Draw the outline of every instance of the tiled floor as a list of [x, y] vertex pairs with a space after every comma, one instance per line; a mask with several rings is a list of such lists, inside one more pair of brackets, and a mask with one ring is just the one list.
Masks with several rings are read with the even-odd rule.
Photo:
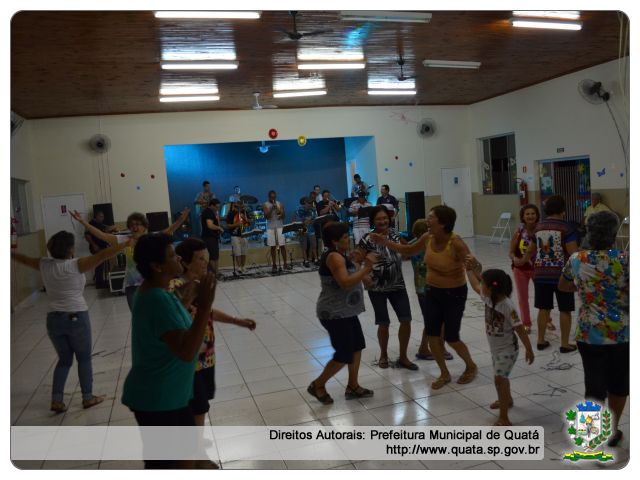
[[[382, 370], [373, 365], [379, 353], [372, 310], [367, 298], [366, 312], [359, 317], [368, 343], [362, 355], [361, 384], [376, 391], [373, 398], [345, 401], [343, 395], [346, 378], [346, 368], [326, 386], [336, 402], [325, 407], [307, 394], [306, 388], [333, 353], [328, 336], [315, 317], [315, 303], [319, 290], [318, 273], [314, 272], [266, 278], [241, 280], [218, 284], [215, 307], [235, 315], [254, 318], [258, 325], [254, 333], [229, 325], [216, 325], [217, 357], [216, 374], [217, 392], [208, 418], [212, 425], [491, 425], [496, 414], [487, 407], [496, 397], [489, 350], [484, 331], [482, 304], [475, 292], [470, 291], [461, 334], [480, 370], [477, 380], [467, 385], [452, 383], [437, 391], [431, 391], [429, 386], [438, 370], [433, 362], [420, 361], [418, 372], [394, 369]], [[94, 393], [107, 395], [107, 401], [95, 408], [83, 411], [75, 364], [67, 381], [65, 401], [70, 407], [66, 414], [56, 415], [49, 413], [52, 373], [56, 356], [45, 330], [46, 299], [42, 298], [11, 317], [11, 425], [136, 425], [132, 413], [120, 403], [123, 382], [130, 366], [130, 315], [124, 297], [113, 297], [88, 287], [85, 294], [90, 307], [94, 344]], [[541, 461], [438, 461], [288, 462], [278, 461], [232, 462], [222, 466], [226, 469], [241, 468], [282, 469], [286, 468], [427, 469], [527, 469], [594, 468], [584, 462], [574, 465], [558, 460], [572, 446], [565, 435], [564, 411], [583, 399], [583, 374], [579, 354], [559, 355], [557, 334], [550, 333], [551, 349], [536, 353], [535, 363], [530, 366], [525, 363], [522, 352], [511, 378], [515, 404], [509, 415], [516, 425], [542, 425], [545, 429], [545, 459]], [[485, 266], [508, 270], [507, 246], [490, 244], [484, 239], [469, 239], [468, 244]], [[23, 468], [141, 468], [143, 462], [21, 462]], [[423, 323], [413, 288], [410, 262], [404, 262], [404, 275], [408, 282], [414, 318], [409, 353], [412, 358], [419, 344]], [[615, 453], [619, 463], [628, 457], [629, 435], [629, 413], [627, 408], [621, 425], [626, 437]], [[392, 314], [390, 356], [398, 356], [397, 323]], [[463, 371], [463, 363], [458, 359], [448, 362], [454, 379]], [[545, 370], [557, 359], [572, 366], [567, 370]]]

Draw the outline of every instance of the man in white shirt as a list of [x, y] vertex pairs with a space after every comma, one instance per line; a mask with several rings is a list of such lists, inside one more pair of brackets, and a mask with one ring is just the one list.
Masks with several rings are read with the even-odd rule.
[[279, 248], [282, 256], [285, 270], [290, 268], [287, 262], [285, 244], [285, 238], [283, 232], [283, 220], [285, 216], [284, 206], [276, 199], [276, 192], [272, 189], [268, 194], [268, 200], [263, 205], [263, 210], [267, 223], [267, 245], [271, 247], [272, 269], [272, 273], [278, 273], [278, 268], [276, 265], [276, 249]]
[[354, 245], [357, 246], [364, 235], [370, 231], [370, 224], [368, 215], [364, 217], [359, 217], [358, 213], [361, 208], [373, 206], [367, 200], [367, 191], [359, 191], [357, 201], [353, 202], [349, 208], [349, 216], [353, 217], [353, 229]]

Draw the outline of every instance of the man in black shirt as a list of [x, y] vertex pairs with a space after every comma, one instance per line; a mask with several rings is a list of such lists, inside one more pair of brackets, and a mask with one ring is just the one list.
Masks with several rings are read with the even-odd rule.
[[[97, 267], [96, 266], [94, 278], [96, 289], [109, 288], [108, 281], [106, 277], [108, 264], [106, 261]], [[89, 244], [89, 247], [91, 254], [95, 254], [104, 249], [110, 246], [108, 243], [91, 234], [88, 230], [85, 233], [85, 238]], [[88, 223], [100, 231], [110, 233], [115, 231], [115, 226], [108, 226], [104, 224], [105, 217], [103, 212], [97, 209], [94, 213], [94, 218]]]
[[201, 214], [201, 222], [202, 232], [201, 237], [207, 246], [209, 254], [209, 266], [211, 271], [217, 275], [219, 254], [219, 244], [220, 234], [223, 230], [220, 226], [218, 211], [220, 203], [218, 199], [214, 198], [209, 201], [208, 207], [204, 209]]
[[393, 211], [390, 210], [390, 227], [395, 229], [395, 218], [397, 214], [399, 202], [394, 196], [389, 193], [390, 191], [389, 185], [385, 184], [381, 186], [381, 196], [377, 200], [376, 205], [389, 205], [393, 206]]
[[244, 206], [241, 201], [237, 201], [229, 212], [226, 217], [227, 230], [229, 230], [231, 237], [232, 253], [235, 263], [238, 267], [238, 273], [243, 274], [245, 273], [245, 265], [248, 247], [248, 243], [247, 239], [242, 237], [243, 229], [250, 224], [249, 223], [247, 215], [244, 210]]

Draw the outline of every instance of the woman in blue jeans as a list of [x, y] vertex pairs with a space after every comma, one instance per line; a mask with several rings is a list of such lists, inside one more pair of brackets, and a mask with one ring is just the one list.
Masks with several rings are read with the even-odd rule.
[[49, 310], [47, 316], [47, 332], [58, 355], [58, 361], [54, 370], [51, 409], [58, 414], [68, 410], [64, 402], [64, 386], [75, 355], [78, 363], [78, 372], [82, 395], [82, 404], [85, 409], [101, 403], [105, 397], [92, 395], [92, 375], [91, 352], [92, 347], [90, 322], [87, 304], [82, 294], [86, 283], [85, 272], [92, 270], [128, 246], [128, 242], [119, 244], [103, 250], [93, 255], [74, 259], [74, 249], [75, 237], [71, 232], [61, 231], [51, 237], [46, 245], [51, 257], [35, 258], [15, 252], [11, 253], [12, 259], [26, 266], [40, 271], [49, 301]]

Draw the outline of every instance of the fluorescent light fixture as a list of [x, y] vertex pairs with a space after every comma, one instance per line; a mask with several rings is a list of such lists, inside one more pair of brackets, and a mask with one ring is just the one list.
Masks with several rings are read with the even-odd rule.
[[473, 69], [479, 69], [481, 62], [467, 61], [459, 61], [437, 60], [430, 60], [426, 59], [428, 60], [423, 60], [423, 64], [425, 67], [438, 68], [450, 68]]
[[368, 94], [371, 95], [408, 95], [406, 96], [412, 95], [416, 95], [416, 90], [368, 90]]
[[273, 98], [285, 98], [294, 97], [315, 96], [319, 96], [328, 94], [326, 90], [299, 90], [301, 91], [283, 92], [277, 92], [273, 94]]
[[324, 70], [347, 69], [365, 69], [365, 63], [319, 63], [315, 62], [317, 63], [298, 64], [298, 70]]
[[164, 51], [162, 54], [162, 60], [165, 61], [232, 61], [236, 60], [236, 56], [235, 51], [231, 50], [231, 51], [194, 52], [184, 51]]
[[368, 82], [368, 89], [373, 90], [395, 89], [414, 90], [415, 88], [415, 80], [411, 79], [400, 81], [395, 78], [391, 79], [370, 79]]
[[306, 48], [298, 51], [297, 58], [300, 61], [357, 61], [364, 60], [364, 55], [361, 49], [353, 50], [341, 50], [326, 48]]
[[432, 17], [432, 13], [418, 12], [386, 11], [340, 11], [340, 19], [344, 21], [360, 21], [383, 22], [425, 23], [429, 23]]
[[159, 97], [159, 101], [164, 103], [173, 102], [205, 102], [216, 101], [220, 100], [220, 96], [214, 95], [194, 95], [192, 96], [164, 96]]
[[513, 16], [518, 17], [527, 17], [550, 18], [570, 20], [578, 20], [580, 17], [580, 11], [547, 11], [542, 10], [538, 11], [512, 11]]
[[582, 22], [568, 22], [548, 20], [527, 19], [521, 18], [512, 18], [511, 22], [514, 27], [546, 29], [575, 30], [573, 31], [581, 30], [582, 26]]
[[194, 84], [190, 85], [186, 84], [176, 84], [174, 85], [166, 84], [161, 86], [160, 91], [160, 96], [171, 95], [215, 95], [219, 93], [218, 87], [215, 85], [202, 85]]
[[325, 89], [325, 80], [322, 78], [301, 78], [297, 79], [278, 79], [274, 80], [273, 89], [275, 91], [311, 90], [320, 90]]
[[260, 12], [254, 11], [156, 11], [154, 14], [156, 18], [167, 19], [260, 19]]
[[163, 70], [229, 70], [238, 68], [238, 62], [181, 62], [167, 63], [165, 62], [160, 64]]

